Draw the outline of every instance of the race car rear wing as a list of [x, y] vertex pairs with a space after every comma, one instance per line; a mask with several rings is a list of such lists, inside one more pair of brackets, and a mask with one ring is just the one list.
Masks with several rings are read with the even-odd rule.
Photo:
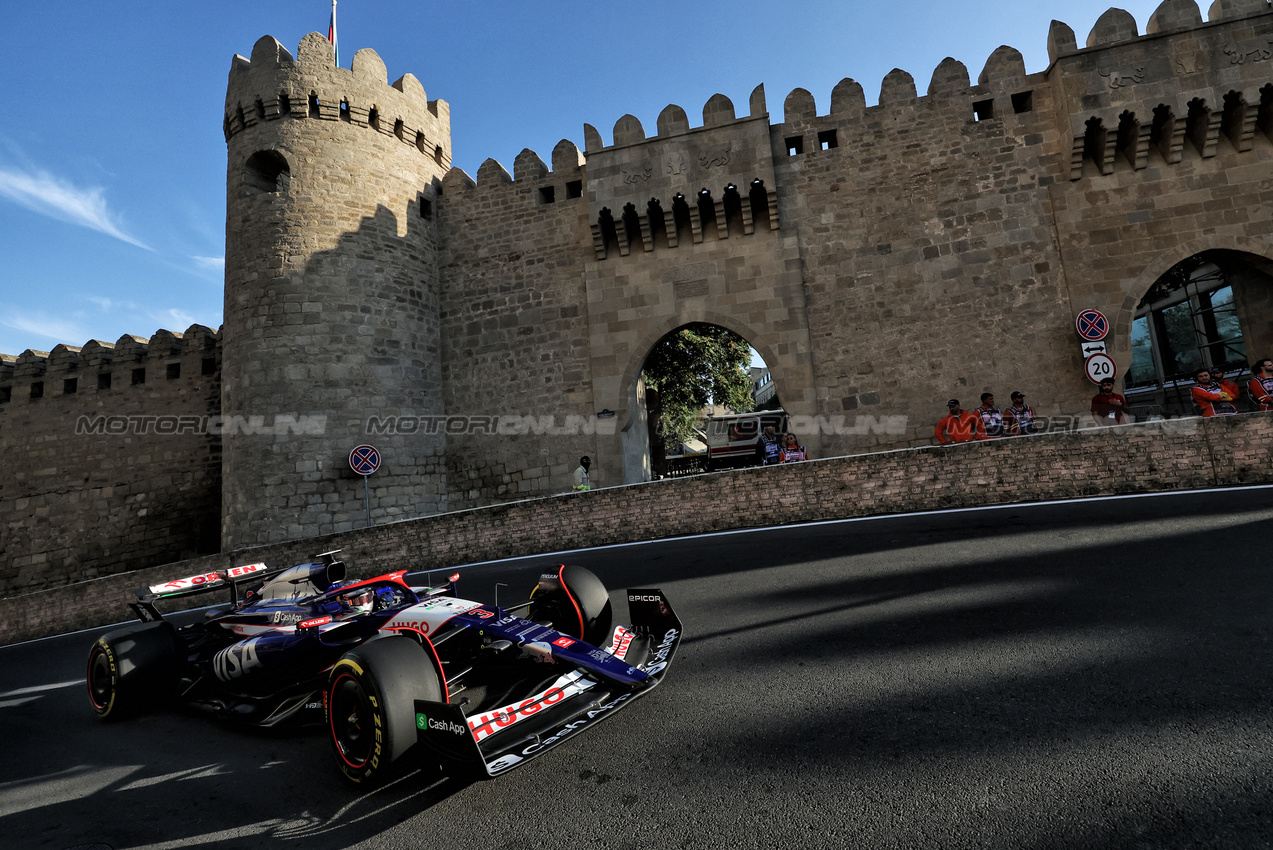
[[[222, 589], [228, 589], [230, 605], [237, 605], [240, 600], [240, 590], [244, 585], [267, 581], [295, 567], [270, 567], [260, 562], [196, 575], [142, 588], [135, 591], [138, 601], [128, 605], [144, 623], [159, 620], [163, 618], [154, 605], [159, 600], [199, 595]], [[343, 574], [343, 564], [334, 558], [335, 552], [327, 552], [318, 557], [322, 560], [315, 564], [331, 572], [332, 567], [340, 565]]]
[[627, 591], [631, 626], [616, 628], [616, 636], [625, 635], [621, 650], [616, 640], [607, 650], [620, 656], [648, 675], [633, 688], [578, 671], [558, 681], [571, 680], [565, 686], [550, 688], [541, 699], [533, 698], [504, 711], [535, 715], [527, 723], [512, 724], [513, 718], [505, 716], [510, 725], [502, 731], [491, 732], [492, 716], [496, 727], [502, 722], [498, 713], [467, 717], [460, 705], [417, 699], [415, 705], [418, 742], [444, 760], [482, 778], [497, 776], [543, 753], [628, 706], [662, 682], [683, 637], [682, 624], [659, 589], [631, 589]]

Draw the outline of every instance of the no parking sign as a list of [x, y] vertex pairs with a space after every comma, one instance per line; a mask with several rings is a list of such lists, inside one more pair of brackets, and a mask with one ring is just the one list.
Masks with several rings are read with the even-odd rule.
[[1076, 330], [1083, 339], [1090, 342], [1095, 342], [1105, 339], [1109, 330], [1109, 323], [1107, 317], [1098, 310], [1089, 308], [1080, 312], [1076, 319]]
[[381, 461], [380, 454], [375, 447], [368, 445], [360, 445], [352, 450], [349, 456], [349, 464], [352, 470], [358, 474], [366, 476], [377, 471]]
[[354, 448], [349, 455], [349, 465], [355, 473], [362, 475], [364, 482], [364, 492], [367, 526], [371, 526], [368, 476], [378, 470], [381, 462], [380, 452], [375, 447], [368, 445], [361, 445]]

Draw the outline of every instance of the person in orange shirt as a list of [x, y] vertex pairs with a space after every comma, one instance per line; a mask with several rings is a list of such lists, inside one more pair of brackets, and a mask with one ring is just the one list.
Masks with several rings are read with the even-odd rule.
[[947, 404], [949, 413], [936, 425], [935, 434], [938, 444], [958, 443], [986, 439], [984, 424], [981, 416], [974, 412], [964, 412], [958, 399], [950, 399]]
[[1238, 407], [1240, 396], [1240, 390], [1236, 382], [1226, 379], [1223, 367], [1217, 365], [1213, 365], [1210, 370], [1213, 382], [1218, 383], [1222, 390], [1229, 395], [1236, 411]]
[[1232, 396], [1223, 389], [1213, 378], [1208, 368], [1198, 369], [1195, 375], [1196, 384], [1191, 391], [1192, 399], [1200, 414], [1204, 417], [1209, 417], [1219, 415], [1232, 415], [1237, 413], [1236, 407], [1233, 403]]
[[1247, 385], [1248, 393], [1252, 401], [1258, 405], [1258, 409], [1264, 412], [1273, 411], [1273, 360], [1265, 358], [1256, 362], [1252, 368], [1252, 376]]

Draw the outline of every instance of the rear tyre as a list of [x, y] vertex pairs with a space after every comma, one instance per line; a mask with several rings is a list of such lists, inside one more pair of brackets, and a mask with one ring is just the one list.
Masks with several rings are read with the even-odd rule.
[[601, 647], [609, 640], [612, 621], [612, 609], [608, 592], [603, 582], [584, 567], [561, 565], [555, 572], [542, 575], [532, 597], [528, 618], [538, 622], [549, 621], [556, 630]]
[[425, 650], [411, 638], [394, 636], [371, 641], [346, 653], [331, 669], [324, 700], [328, 728], [338, 768], [349, 781], [365, 785], [376, 785], [388, 776], [390, 767], [416, 743], [415, 699], [445, 701], [438, 675]]
[[144, 709], [166, 704], [173, 696], [182, 658], [181, 643], [173, 626], [166, 622], [136, 624], [100, 636], [90, 651], [87, 669], [87, 683], [90, 702], [96, 714], [104, 720], [114, 720], [133, 715]]

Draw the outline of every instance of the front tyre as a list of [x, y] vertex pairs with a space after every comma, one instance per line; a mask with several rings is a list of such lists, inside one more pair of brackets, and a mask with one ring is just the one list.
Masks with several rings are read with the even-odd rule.
[[532, 600], [529, 610], [529, 619], [538, 622], [551, 622], [553, 629], [572, 636], [602, 648], [609, 638], [612, 621], [612, 610], [608, 592], [603, 582], [589, 570], [580, 566], [559, 565], [554, 571], [542, 574], [532, 594]]
[[374, 640], [346, 653], [331, 669], [324, 700], [328, 728], [338, 768], [352, 782], [374, 786], [387, 776], [390, 768], [416, 741], [415, 699], [445, 701], [438, 675], [425, 650], [411, 638], [395, 636]]
[[139, 713], [142, 709], [167, 702], [174, 694], [182, 654], [180, 641], [173, 626], [165, 621], [133, 625], [107, 633], [99, 638], [90, 650], [87, 668], [87, 683], [90, 702], [96, 714], [104, 720], [114, 720]]

